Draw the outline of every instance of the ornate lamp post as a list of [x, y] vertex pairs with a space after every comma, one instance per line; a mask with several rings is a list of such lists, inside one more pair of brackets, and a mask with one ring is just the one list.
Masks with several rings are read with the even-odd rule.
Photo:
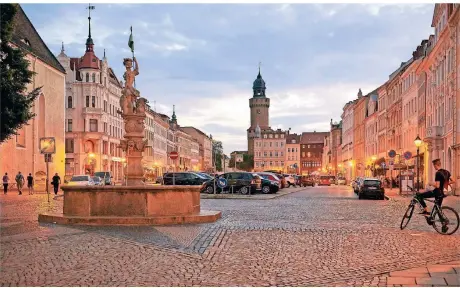
[[419, 179], [419, 149], [423, 141], [419, 138], [419, 135], [417, 135], [416, 140], [415, 138], [414, 142], [417, 148], [417, 193], [419, 192], [419, 188], [420, 184]]

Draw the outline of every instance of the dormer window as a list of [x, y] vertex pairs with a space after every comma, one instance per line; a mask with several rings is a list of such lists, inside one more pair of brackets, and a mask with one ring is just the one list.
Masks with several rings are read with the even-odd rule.
[[297, 141], [293, 139], [291, 142], [293, 144], [297, 143], [295, 142]]

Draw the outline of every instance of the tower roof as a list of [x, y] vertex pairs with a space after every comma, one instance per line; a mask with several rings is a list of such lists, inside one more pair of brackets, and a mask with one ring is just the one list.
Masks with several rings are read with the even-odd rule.
[[177, 123], [177, 118], [175, 112], [175, 105], [173, 105], [173, 113], [171, 118], [171, 122], [176, 123]]
[[95, 7], [90, 5], [87, 9], [89, 10], [89, 15], [88, 19], [89, 23], [89, 29], [88, 36], [85, 46], [86, 44], [86, 50], [85, 55], [81, 58], [79, 67], [84, 69], [87, 68], [95, 69], [99, 69], [99, 59], [95, 56], [93, 46], [95, 45], [91, 36], [91, 10], [94, 10]]
[[266, 89], [265, 81], [263, 79], [260, 72], [260, 66], [259, 68], [259, 72], [257, 76], [257, 77], [253, 83], [253, 89]]

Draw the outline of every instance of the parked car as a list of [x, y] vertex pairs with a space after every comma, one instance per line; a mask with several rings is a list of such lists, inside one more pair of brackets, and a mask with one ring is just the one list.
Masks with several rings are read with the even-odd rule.
[[330, 186], [331, 184], [331, 180], [330, 176], [324, 175], [323, 175], [319, 177], [319, 181], [318, 185], [325, 185]]
[[346, 185], [346, 181], [345, 177], [337, 177], [336, 184], [339, 185]]
[[70, 186], [90, 186], [94, 185], [94, 183], [90, 175], [73, 175], [68, 184]]
[[285, 178], [287, 183], [287, 187], [290, 187], [292, 185], [296, 185], [296, 182], [295, 175], [289, 174], [283, 174], [284, 178]]
[[279, 189], [281, 189], [282, 183], [282, 181], [276, 174], [268, 172], [258, 172], [256, 173], [262, 176], [266, 179], [276, 182]]
[[197, 174], [209, 180], [212, 179], [213, 179], [213, 177], [205, 173], [199, 172], [194, 172]]
[[278, 192], [279, 188], [279, 182], [271, 180], [270, 180], [268, 175], [266, 174], [254, 173], [256, 174], [260, 177], [262, 178], [262, 188], [261, 192], [264, 194], [274, 193]]
[[100, 177], [103, 181], [105, 185], [114, 185], [113, 180], [113, 175], [112, 177], [111, 172], [105, 171], [101, 171], [99, 172], [95, 172], [94, 175]]
[[358, 192], [358, 197], [359, 199], [363, 199], [366, 197], [373, 197], [377, 199], [383, 200], [385, 199], [384, 195], [385, 193], [384, 188], [382, 183], [383, 182], [378, 179], [374, 178], [365, 178], [362, 183]]
[[306, 186], [310, 186], [314, 187], [315, 183], [314, 177], [313, 179], [311, 176], [307, 176], [303, 175], [305, 176], [301, 176], [301, 186], [306, 187]]
[[[224, 188], [219, 188], [216, 183], [216, 193], [227, 192], [231, 191], [232, 187], [234, 192], [237, 192], [245, 195], [250, 193], [254, 193], [258, 192], [262, 190], [262, 178], [256, 174], [245, 172], [229, 172], [221, 175], [217, 178], [225, 178], [227, 181], [227, 186]], [[214, 194], [214, 179], [212, 179], [207, 181], [202, 185], [201, 192], [205, 192], [209, 194]]]
[[95, 186], [104, 186], [105, 184], [100, 177], [96, 176], [93, 176], [92, 179]]
[[198, 174], [191, 172], [176, 172], [172, 173], [165, 173], [163, 176], [163, 185], [201, 185], [208, 180]]
[[158, 176], [156, 179], [155, 183], [158, 184], [162, 184], [163, 182], [163, 177], [162, 176]]
[[283, 175], [282, 174], [274, 173], [280, 180], [280, 185], [281, 183], [280, 189], [286, 188], [287, 186], [287, 181]]

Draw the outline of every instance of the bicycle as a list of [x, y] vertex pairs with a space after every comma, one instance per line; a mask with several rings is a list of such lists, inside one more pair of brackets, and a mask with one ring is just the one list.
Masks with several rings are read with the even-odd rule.
[[[451, 235], [457, 231], [459, 227], [460, 223], [459, 215], [453, 208], [446, 206], [439, 206], [438, 201], [448, 196], [443, 195], [441, 199], [429, 200], [431, 199], [425, 199], [426, 201], [434, 203], [431, 213], [429, 217], [423, 216], [426, 217], [427, 223], [432, 226], [439, 233], [443, 235]], [[402, 230], [407, 226], [410, 221], [414, 211], [416, 205], [417, 203], [421, 213], [424, 210], [419, 201], [416, 194], [412, 199], [401, 221], [400, 228]], [[451, 211], [453, 215], [446, 215], [450, 213]]]

